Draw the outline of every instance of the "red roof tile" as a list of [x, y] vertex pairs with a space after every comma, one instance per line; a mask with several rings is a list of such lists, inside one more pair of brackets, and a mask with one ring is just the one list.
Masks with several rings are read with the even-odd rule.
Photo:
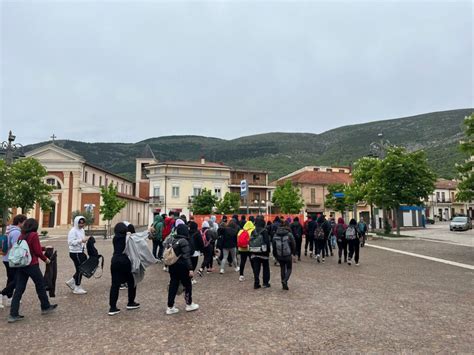
[[435, 183], [435, 188], [440, 189], [446, 189], [453, 190], [457, 189], [458, 183], [457, 181], [442, 179], [438, 179]]
[[293, 183], [306, 184], [320, 185], [343, 184], [349, 184], [352, 182], [352, 178], [350, 174], [345, 173], [333, 172], [311, 171], [306, 171], [299, 174], [289, 177]]

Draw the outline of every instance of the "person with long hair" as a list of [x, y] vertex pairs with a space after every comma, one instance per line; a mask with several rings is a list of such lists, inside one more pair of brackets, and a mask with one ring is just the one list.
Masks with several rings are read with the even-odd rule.
[[31, 261], [29, 265], [17, 268], [15, 290], [13, 296], [8, 323], [12, 323], [21, 320], [25, 317], [19, 314], [20, 302], [28, 281], [30, 277], [35, 285], [37, 295], [41, 305], [41, 312], [43, 316], [51, 312], [57, 308], [57, 304], [50, 304], [46, 291], [46, 287], [43, 276], [39, 266], [39, 259], [43, 260], [48, 265], [50, 261], [43, 253], [43, 249], [39, 241], [39, 237], [37, 232], [38, 228], [38, 223], [35, 219], [31, 218], [25, 221], [22, 227], [20, 236], [18, 240], [25, 240], [27, 243], [30, 251]]

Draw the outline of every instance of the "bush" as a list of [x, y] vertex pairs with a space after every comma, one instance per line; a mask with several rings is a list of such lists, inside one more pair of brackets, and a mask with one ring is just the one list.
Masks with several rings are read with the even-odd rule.
[[384, 233], [387, 234], [391, 234], [391, 232], [392, 228], [388, 219], [386, 217], [384, 220]]

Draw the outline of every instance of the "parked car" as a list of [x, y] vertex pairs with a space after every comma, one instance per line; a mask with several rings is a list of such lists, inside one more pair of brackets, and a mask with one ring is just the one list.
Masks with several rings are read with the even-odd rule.
[[450, 223], [450, 231], [454, 231], [458, 230], [465, 231], [469, 229], [472, 229], [472, 222], [470, 218], [471, 217], [463, 216], [456, 216], [458, 217], [454, 217]]

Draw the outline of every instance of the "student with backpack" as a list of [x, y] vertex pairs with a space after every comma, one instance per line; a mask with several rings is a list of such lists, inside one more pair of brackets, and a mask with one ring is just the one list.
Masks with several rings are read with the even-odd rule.
[[292, 270], [292, 256], [296, 248], [295, 240], [290, 230], [289, 224], [285, 221], [283, 221], [280, 226], [277, 230], [273, 238], [272, 243], [272, 248], [274, 257], [276, 258], [280, 265], [282, 288], [285, 290], [289, 290], [288, 283]]
[[270, 288], [270, 267], [269, 260], [271, 244], [270, 239], [263, 216], [258, 216], [255, 220], [255, 229], [250, 237], [249, 244], [249, 250], [251, 254], [250, 258], [254, 276], [254, 289], [257, 289], [261, 288], [260, 281], [260, 270], [263, 269], [263, 288]]
[[237, 244], [239, 252], [240, 258], [240, 270], [239, 281], [245, 281], [244, 273], [246, 262], [250, 257], [249, 244], [250, 240], [250, 236], [256, 227], [250, 220], [245, 223], [242, 230], [239, 231], [237, 237]]
[[11, 306], [11, 303], [16, 281], [16, 274], [17, 268], [11, 268], [9, 265], [8, 256], [8, 252], [17, 241], [21, 234], [21, 229], [23, 225], [27, 218], [25, 215], [21, 214], [14, 217], [12, 224], [6, 234], [6, 238], [2, 247], [1, 251], [3, 255], [3, 263], [6, 270], [7, 280], [5, 288], [1, 292], [0, 305], [0, 309], [6, 306]]
[[79, 269], [80, 265], [87, 260], [87, 256], [84, 252], [84, 246], [88, 239], [85, 235], [84, 229], [85, 223], [85, 216], [76, 216], [74, 219], [74, 224], [68, 234], [69, 255], [74, 264], [76, 272], [70, 280], [66, 281], [66, 285], [71, 289], [74, 294], [78, 294], [82, 295], [88, 293], [81, 286], [82, 275]]
[[305, 248], [304, 255], [307, 256], [308, 246], [310, 250], [310, 256], [312, 256], [313, 248], [313, 240], [314, 236], [309, 234], [309, 225], [312, 221], [313, 219], [311, 215], [308, 215], [308, 216], [303, 226], [303, 232], [305, 236], [305, 243], [304, 250]]
[[163, 218], [161, 215], [157, 214], [154, 218], [154, 221], [151, 227], [151, 236], [153, 247], [152, 252], [153, 256], [159, 260], [160, 261], [162, 261], [163, 249], [163, 231], [164, 227]]
[[344, 223], [344, 219], [341, 217], [339, 218], [338, 219], [338, 223], [334, 226], [333, 233], [336, 237], [338, 249], [338, 264], [341, 264], [341, 261], [342, 253], [344, 253], [344, 261], [346, 264], [347, 260], [347, 240], [345, 234], [347, 227], [348, 226]]
[[202, 228], [200, 232], [203, 243], [203, 250], [204, 258], [200, 268], [198, 271], [198, 275], [202, 277], [205, 268], [207, 273], [213, 273], [213, 253], [214, 253], [212, 241], [212, 235], [213, 231], [209, 227], [209, 223], [205, 220], [202, 225]]
[[17, 267], [16, 276], [16, 283], [10, 310], [10, 315], [8, 319], [8, 323], [12, 323], [23, 319], [25, 317], [19, 314], [20, 302], [28, 281], [30, 277], [35, 284], [36, 292], [41, 304], [41, 311], [42, 315], [46, 315], [56, 309], [57, 305], [50, 303], [46, 292], [46, 288], [41, 270], [39, 266], [39, 259], [43, 260], [47, 265], [50, 261], [43, 253], [43, 249], [39, 241], [39, 237], [37, 232], [38, 228], [38, 223], [35, 219], [31, 218], [25, 221], [22, 227], [20, 236], [17, 242], [12, 248], [9, 253], [9, 261], [10, 267]]
[[362, 216], [360, 219], [360, 220], [357, 225], [358, 232], [360, 236], [361, 243], [360, 247], [364, 247], [365, 245], [367, 229], [367, 225], [364, 220]]
[[346, 238], [349, 246], [349, 250], [348, 265], [351, 265], [353, 256], [354, 257], [355, 265], [359, 267], [359, 251], [360, 246], [359, 233], [357, 223], [355, 219], [351, 219], [348, 227], [346, 231]]
[[296, 245], [295, 255], [298, 259], [299, 262], [301, 259], [301, 248], [302, 244], [303, 228], [300, 223], [299, 221], [299, 217], [295, 217], [293, 221], [290, 225], [291, 230], [293, 235], [295, 239]]
[[[325, 262], [326, 250], [327, 240], [330, 233], [330, 226], [322, 213], [316, 221], [314, 232], [314, 237], [316, 257], [318, 264], [321, 260], [323, 264]], [[322, 255], [322, 260], [320, 259]]]
[[[188, 223], [189, 233], [189, 239], [190, 247], [192, 252], [191, 257], [192, 268], [193, 272], [195, 272], [200, 254], [204, 250], [204, 246], [200, 231], [198, 229], [198, 224], [194, 220], [192, 216]], [[193, 276], [192, 281], [193, 285], [197, 282]]]
[[232, 263], [236, 272], [239, 272], [240, 269], [237, 264], [236, 253], [237, 241], [238, 227], [232, 219], [224, 228], [220, 227], [219, 230], [221, 234], [220, 240], [222, 249], [222, 261], [220, 267], [220, 273], [224, 274], [225, 265], [227, 261], [229, 253], [231, 255]]
[[192, 302], [192, 283], [193, 273], [190, 255], [191, 249], [189, 243], [189, 231], [187, 226], [181, 223], [176, 230], [176, 234], [171, 242], [170, 246], [173, 250], [178, 259], [175, 262], [169, 266], [170, 282], [168, 292], [168, 298], [166, 314], [171, 315], [180, 312], [178, 308], [174, 306], [177, 293], [180, 283], [184, 286], [185, 292], [184, 296], [186, 305], [184, 309], [188, 312], [197, 310], [200, 306]]

